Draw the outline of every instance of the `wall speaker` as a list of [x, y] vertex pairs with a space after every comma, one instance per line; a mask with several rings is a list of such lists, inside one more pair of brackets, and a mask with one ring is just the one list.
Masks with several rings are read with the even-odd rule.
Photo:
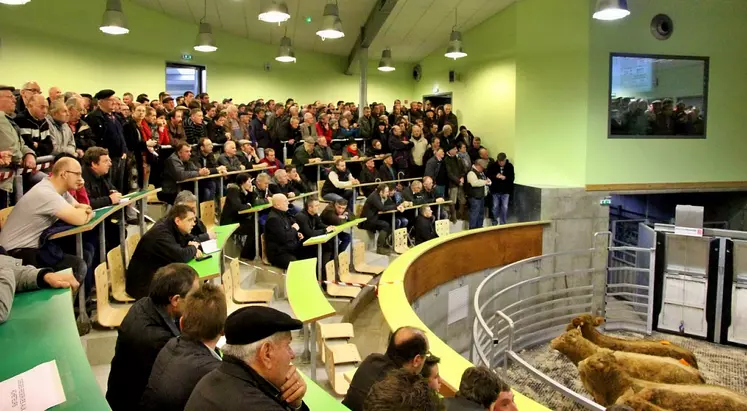
[[662, 14], [658, 14], [652, 19], [651, 24], [651, 29], [652, 35], [656, 38], [660, 40], [666, 40], [671, 37], [674, 29], [674, 25], [672, 19], [668, 15]]

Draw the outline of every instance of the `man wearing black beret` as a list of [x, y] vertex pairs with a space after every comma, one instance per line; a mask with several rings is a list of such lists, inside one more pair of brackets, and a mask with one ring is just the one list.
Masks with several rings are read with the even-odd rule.
[[226, 343], [222, 348], [224, 355], [223, 361], [220, 366], [203, 377], [193, 391], [185, 407], [185, 411], [202, 411], [206, 410], [219, 411], [275, 411], [310, 410], [303, 400], [306, 390], [306, 385], [300, 374], [290, 362], [296, 357], [290, 346], [291, 340], [291, 331], [302, 329], [302, 323], [279, 311], [268, 307], [250, 306], [238, 310], [228, 316], [225, 326]]
[[92, 129], [95, 136], [96, 145], [108, 149], [112, 162], [112, 166], [110, 170], [110, 176], [113, 186], [120, 192], [125, 193], [129, 191], [125, 189], [125, 168], [127, 152], [127, 148], [124, 136], [122, 124], [116, 117], [114, 113], [114, 106], [118, 103], [116, 99], [114, 90], [106, 89], [100, 91], [94, 96], [97, 101], [97, 108], [86, 117], [86, 121]]

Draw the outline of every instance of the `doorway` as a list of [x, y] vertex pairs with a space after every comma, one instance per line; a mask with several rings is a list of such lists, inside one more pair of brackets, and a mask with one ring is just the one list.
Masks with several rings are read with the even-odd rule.
[[452, 104], [452, 95], [451, 91], [446, 93], [440, 93], [428, 95], [424, 95], [422, 100], [425, 105], [425, 101], [430, 101], [432, 109], [435, 111], [437, 107], [442, 106], [446, 104]]

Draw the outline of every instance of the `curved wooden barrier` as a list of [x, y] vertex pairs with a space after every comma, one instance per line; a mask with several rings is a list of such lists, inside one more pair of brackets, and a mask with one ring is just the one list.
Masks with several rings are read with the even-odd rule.
[[[459, 232], [428, 241], [413, 248], [392, 262], [381, 277], [378, 296], [380, 308], [391, 330], [406, 326], [413, 326], [426, 331], [430, 347], [430, 352], [441, 358], [439, 369], [442, 380], [442, 395], [452, 396], [458, 389], [462, 373], [472, 364], [435, 335], [419, 318], [410, 306], [413, 301], [438, 286], [465, 275], [486, 269], [505, 265], [542, 254], [543, 227], [550, 222], [536, 222], [505, 225]], [[515, 391], [515, 400], [519, 409], [523, 411], [548, 411], [548, 409]]]

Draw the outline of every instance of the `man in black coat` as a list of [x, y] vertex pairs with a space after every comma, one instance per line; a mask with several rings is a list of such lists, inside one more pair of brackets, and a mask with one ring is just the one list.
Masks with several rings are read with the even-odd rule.
[[180, 186], [179, 182], [191, 178], [209, 175], [211, 171], [207, 168], [197, 168], [197, 163], [190, 161], [192, 150], [189, 144], [179, 141], [174, 146], [174, 153], [169, 156], [165, 161], [164, 168], [164, 173], [162, 177], [162, 191], [157, 194], [158, 199], [172, 205], [177, 194], [180, 190]]
[[226, 299], [221, 287], [208, 283], [203, 283], [200, 288], [187, 296], [180, 321], [181, 335], [172, 339], [162, 348], [155, 361], [146, 387], [140, 402], [141, 411], [182, 411], [194, 388], [202, 377], [219, 366], [221, 362], [220, 350], [216, 346], [222, 334], [227, 314]]
[[436, 233], [433, 218], [433, 214], [432, 209], [428, 206], [420, 208], [420, 214], [415, 218], [414, 229], [414, 239], [415, 245], [417, 245], [427, 241], [439, 237]]
[[147, 296], [151, 281], [155, 272], [162, 267], [175, 262], [186, 263], [202, 253], [198, 250], [200, 245], [190, 233], [195, 225], [196, 217], [193, 209], [185, 205], [175, 205], [171, 210], [168, 215], [160, 220], [149, 230], [145, 234], [138, 243], [127, 269], [126, 278], [126, 291], [132, 298], [139, 299]]
[[[305, 198], [304, 205], [304, 210], [296, 214], [294, 217], [300, 228], [299, 232], [307, 239], [317, 236], [321, 236], [334, 230], [334, 226], [329, 226], [323, 223], [321, 218], [318, 214], [319, 200], [313, 195]], [[317, 252], [316, 247], [302, 247], [299, 251], [301, 258], [313, 258], [317, 257]], [[329, 241], [322, 246], [323, 252], [322, 262], [324, 266], [330, 257], [334, 243]]]
[[305, 237], [300, 231], [300, 225], [287, 213], [289, 206], [288, 198], [281, 194], [276, 194], [271, 197], [272, 207], [267, 218], [264, 231], [267, 257], [272, 265], [279, 268], [286, 269], [291, 262], [297, 260], [297, 256], [301, 242]]
[[126, 159], [127, 155], [127, 148], [122, 125], [114, 111], [115, 106], [119, 104], [116, 98], [113, 90], [106, 89], [98, 92], [95, 96], [98, 105], [96, 109], [87, 116], [85, 120], [89, 125], [95, 137], [96, 145], [108, 149], [112, 161], [111, 176], [112, 183], [117, 190], [121, 192], [125, 192]]
[[[303, 327], [302, 323], [279, 311], [268, 307], [251, 306], [237, 310], [227, 318], [225, 326], [226, 343], [223, 347], [224, 357], [220, 366], [203, 377], [193, 391], [184, 409], [186, 411], [309, 411], [309, 407], [302, 401], [306, 391], [306, 384], [291, 362], [296, 356], [290, 346], [292, 330], [299, 330]], [[253, 346], [252, 350], [247, 350], [247, 346]]]
[[256, 214], [239, 214], [241, 211], [249, 209], [256, 203], [256, 197], [254, 190], [253, 181], [248, 174], [238, 174], [236, 178], [235, 182], [228, 185], [225, 198], [226, 200], [220, 216], [220, 225], [225, 225], [239, 223], [240, 225], [235, 234], [246, 237], [240, 254], [241, 258], [245, 258], [251, 261], [256, 257], [255, 252], [254, 218], [257, 218]]
[[393, 201], [389, 201], [389, 196], [390, 190], [387, 184], [382, 183], [377, 187], [376, 191], [367, 197], [361, 212], [361, 218], [367, 218], [360, 225], [360, 227], [374, 233], [379, 232], [377, 247], [377, 253], [387, 255], [389, 252], [386, 245], [387, 237], [391, 235], [393, 228], [387, 220], [389, 218], [380, 218], [379, 212], [397, 209], [401, 212], [403, 211], [403, 205], [398, 205]]
[[[82, 174], [86, 191], [88, 195], [91, 208], [96, 209], [118, 204], [123, 196], [114, 187], [109, 178], [109, 173], [112, 163], [107, 149], [99, 147], [91, 147], [86, 152], [82, 160], [83, 163]], [[107, 219], [105, 231], [106, 249], [109, 250], [120, 245], [120, 239], [118, 226]]]
[[[456, 222], [456, 206], [461, 193], [463, 198], [463, 188], [466, 174], [468, 170], [464, 170], [463, 164], [456, 154], [457, 150], [457, 146], [446, 146], [447, 155], [444, 157], [443, 164], [445, 167], [449, 182], [448, 187], [448, 199], [452, 202], [449, 206], [449, 215], [452, 222]], [[460, 207], [464, 206], [460, 203]]]
[[377, 353], [370, 354], [359, 366], [342, 403], [352, 411], [363, 411], [365, 400], [371, 388], [375, 383], [384, 379], [390, 371], [397, 369], [403, 369], [418, 375], [423, 368], [428, 350], [428, 342], [426, 336], [421, 330], [411, 327], [400, 327], [390, 337], [386, 353], [382, 355]]
[[455, 396], [444, 399], [444, 404], [447, 411], [482, 411], [486, 410], [505, 411], [519, 411], [514, 401], [514, 396], [508, 384], [504, 383], [496, 373], [485, 367], [470, 367], [463, 372], [460, 383], [459, 389]]
[[514, 166], [509, 162], [505, 153], [499, 153], [496, 162], [491, 164], [487, 171], [487, 176], [494, 182], [490, 188], [490, 193], [492, 197], [492, 205], [493, 225], [497, 225], [498, 221], [502, 224], [506, 224], [510, 196], [513, 194], [514, 183], [515, 177]]
[[113, 411], [130, 411], [139, 409], [138, 404], [148, 381], [153, 364], [162, 347], [172, 338], [181, 334], [176, 321], [182, 314], [183, 300], [189, 292], [200, 287], [197, 272], [186, 264], [170, 264], [157, 271], [152, 282], [149, 295], [136, 302], [128, 312], [118, 330], [118, 335], [109, 375], [106, 398]]

